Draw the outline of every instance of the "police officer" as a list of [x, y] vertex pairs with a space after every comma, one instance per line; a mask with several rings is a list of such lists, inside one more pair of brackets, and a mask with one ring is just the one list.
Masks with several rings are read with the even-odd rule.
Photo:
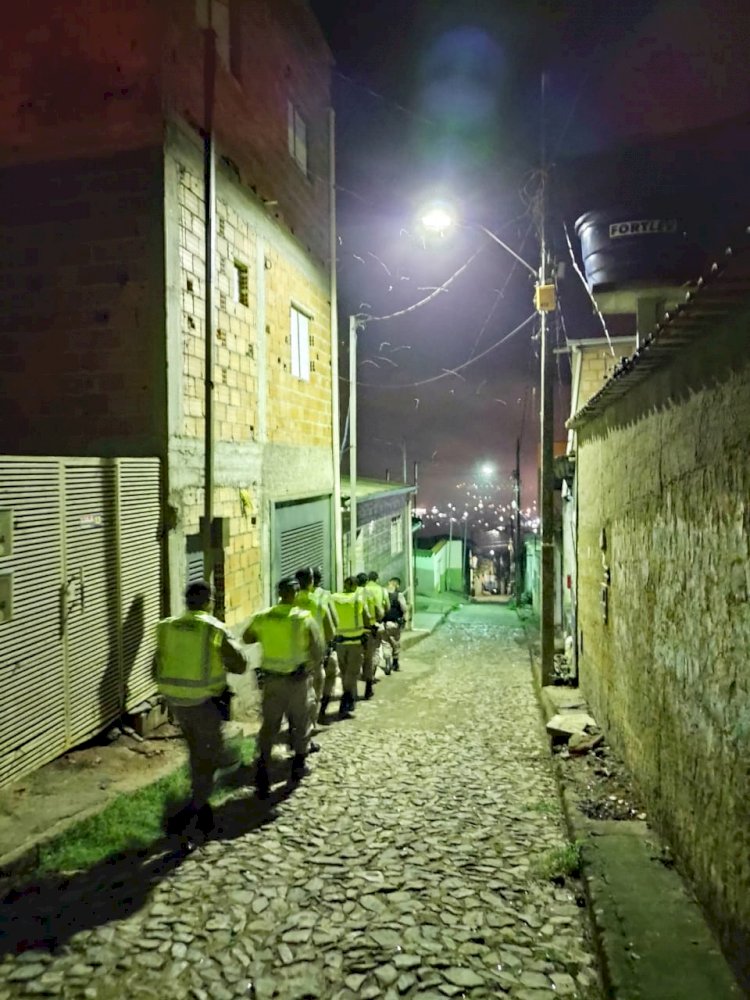
[[208, 801], [213, 785], [215, 770], [225, 765], [231, 754], [224, 745], [222, 733], [222, 717], [218, 701], [227, 688], [226, 671], [240, 674], [245, 672], [247, 664], [239, 643], [232, 637], [224, 623], [209, 614], [211, 591], [205, 580], [189, 584], [185, 595], [186, 611], [180, 616], [166, 618], [158, 623], [155, 677], [159, 689], [181, 727], [188, 746], [192, 788], [192, 801], [169, 822], [170, 832], [182, 832], [194, 818], [201, 832], [207, 833], [213, 825], [213, 817]]
[[367, 573], [362, 572], [357, 575], [356, 582], [370, 619], [370, 624], [366, 632], [364, 643], [364, 659], [362, 671], [365, 682], [365, 699], [370, 699], [374, 696], [373, 685], [375, 670], [375, 653], [379, 642], [378, 629], [378, 623], [382, 620], [384, 612], [383, 603], [379, 593], [372, 588], [368, 588], [368, 577]]
[[[327, 725], [328, 721], [326, 713], [335, 685], [338, 669], [338, 659], [335, 640], [329, 643], [324, 660], [324, 682], [317, 721], [318, 725]], [[322, 571], [320, 567], [313, 567], [313, 596], [318, 603], [327, 609], [333, 627], [334, 637], [338, 628], [338, 619], [331, 592], [322, 586]]]
[[364, 657], [364, 642], [371, 619], [359, 592], [356, 579], [348, 576], [344, 582], [344, 591], [332, 593], [332, 600], [338, 619], [338, 628], [336, 638], [338, 658], [343, 690], [338, 717], [343, 718], [353, 713], [357, 694], [357, 680], [362, 669]]
[[379, 574], [375, 571], [370, 571], [367, 576], [367, 581], [365, 588], [373, 594], [380, 607], [381, 613], [381, 620], [384, 618], [390, 606], [390, 602], [388, 592], [379, 582]]
[[299, 589], [296, 578], [283, 579], [278, 585], [279, 603], [253, 617], [243, 635], [245, 643], [261, 643], [263, 655], [260, 671], [262, 722], [258, 737], [258, 758], [256, 776], [256, 787], [259, 798], [267, 797], [269, 790], [268, 768], [274, 742], [279, 732], [284, 714], [288, 716], [294, 752], [291, 769], [291, 780], [296, 783], [307, 773], [305, 762], [308, 751], [310, 732], [308, 695], [309, 689], [308, 675], [322, 658], [323, 646], [318, 626], [309, 611], [294, 606]]
[[397, 672], [400, 668], [399, 661], [401, 632], [405, 624], [408, 611], [408, 606], [401, 590], [401, 579], [393, 576], [388, 583], [387, 591], [389, 598], [389, 607], [384, 617], [385, 637], [391, 646], [393, 654], [393, 662], [392, 669]]
[[[334, 627], [327, 605], [314, 597], [313, 568], [300, 568], [295, 574], [299, 587], [295, 603], [299, 607], [310, 612], [318, 626], [325, 644], [320, 661], [316, 663], [311, 674], [310, 727], [313, 732], [320, 713], [326, 674], [325, 659], [327, 650], [335, 637]], [[313, 746], [311, 741], [310, 749], [312, 752]]]

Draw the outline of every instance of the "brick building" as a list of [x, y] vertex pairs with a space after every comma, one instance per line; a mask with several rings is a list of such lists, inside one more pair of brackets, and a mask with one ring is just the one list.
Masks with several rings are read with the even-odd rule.
[[578, 607], [576, 641], [581, 686], [597, 718], [630, 767], [645, 798], [650, 820], [667, 836], [682, 869], [690, 875], [703, 904], [711, 914], [746, 989], [750, 984], [750, 826], [748, 822], [750, 738], [750, 506], [750, 368], [747, 351], [750, 326], [750, 245], [746, 234], [705, 276], [683, 304], [655, 328], [569, 421], [576, 437]]
[[[59, 531], [59, 581], [51, 577], [46, 599], [33, 605], [31, 587], [45, 526], [37, 516], [33, 477], [0, 491], [0, 509], [13, 509], [17, 539], [40, 539], [0, 559], [0, 574], [12, 580], [13, 616], [0, 626], [21, 650], [40, 614], [57, 626], [59, 587], [68, 588], [79, 629], [101, 629], [109, 638], [86, 666], [92, 677], [105, 676], [132, 608], [105, 552], [117, 553], [116, 563], [137, 568], [139, 547], [158, 546], [158, 566], [148, 565], [153, 596], [139, 606], [137, 661], [148, 660], [151, 627], [159, 613], [179, 608], [185, 580], [202, 574], [207, 441], [211, 458], [214, 555], [219, 601], [230, 624], [239, 622], [272, 597], [272, 580], [303, 562], [333, 563], [332, 498], [334, 473], [330, 266], [330, 53], [305, 0], [74, 1], [65, 5], [46, 0], [32, 9], [17, 4], [5, 19], [0, 118], [0, 453], [21, 470], [20, 457], [54, 456], [63, 472], [81, 462], [104, 470], [123, 460], [157, 462], [157, 484], [133, 502], [134, 531], [124, 536], [119, 527], [120, 493], [99, 483], [70, 523], [90, 528], [83, 541], [112, 536], [98, 555], [83, 552], [89, 601], [78, 600], [78, 555], [65, 549], [67, 534]], [[55, 747], [24, 754], [22, 719], [0, 734], [0, 752], [37, 764], [81, 736], [69, 708], [68, 667], [74, 644], [71, 634], [63, 643], [59, 667], [34, 668], [67, 706]], [[120, 692], [90, 715], [86, 733], [95, 731], [134, 700], [122, 651], [111, 684]], [[208, 124], [214, 137], [215, 191], [203, 182]], [[74, 491], [62, 489], [56, 501], [56, 520], [70, 521]], [[114, 599], [95, 607], [90, 595], [111, 585]], [[206, 246], [214, 245], [213, 281], [207, 275]], [[206, 279], [211, 280], [212, 308], [206, 325]], [[212, 245], [206, 241], [206, 218], [213, 218]], [[207, 380], [213, 420], [207, 427]], [[207, 335], [213, 364], [207, 373]]]

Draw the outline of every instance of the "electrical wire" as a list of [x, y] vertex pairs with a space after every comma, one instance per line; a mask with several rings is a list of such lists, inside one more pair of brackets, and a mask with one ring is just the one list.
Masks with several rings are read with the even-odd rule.
[[412, 305], [383, 316], [374, 316], [366, 314], [361, 314], [356, 317], [364, 323], [381, 322], [404, 316], [427, 304], [448, 288], [470, 265], [484, 250], [483, 246], [477, 249], [447, 280], [437, 287], [427, 296]]
[[[410, 383], [402, 383], [395, 385], [357, 382], [358, 387], [375, 388], [389, 390], [398, 390], [417, 387], [433, 383], [456, 374], [470, 365], [484, 357], [509, 340], [532, 322], [539, 315], [534, 312], [505, 336], [476, 356], [450, 370], [444, 370], [441, 374], [425, 379]], [[348, 379], [343, 376], [339, 376], [340, 381], [348, 383]]]

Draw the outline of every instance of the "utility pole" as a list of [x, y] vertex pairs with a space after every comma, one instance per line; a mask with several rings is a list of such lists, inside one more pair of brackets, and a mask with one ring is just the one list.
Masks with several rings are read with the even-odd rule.
[[540, 261], [536, 303], [540, 316], [540, 363], [541, 497], [541, 670], [543, 685], [551, 684], [554, 676], [554, 490], [553, 464], [554, 457], [553, 438], [553, 357], [549, 336], [547, 312], [555, 309], [555, 287], [547, 284], [546, 205], [546, 155], [544, 135], [545, 93], [546, 79], [543, 73], [541, 84], [541, 181], [540, 204]]
[[451, 579], [450, 575], [451, 569], [451, 562], [453, 531], [453, 518], [449, 516], [449, 539], [448, 554], [446, 578], [447, 588], [450, 592], [451, 587], [450, 586]]
[[521, 551], [522, 547], [521, 526], [521, 488], [520, 465], [520, 436], [516, 443], [516, 463], [514, 479], [514, 498], [515, 502], [514, 535], [515, 541], [514, 546], [515, 596], [517, 607], [519, 602], [523, 585]]
[[329, 179], [330, 275], [331, 323], [330, 327], [331, 347], [332, 458], [333, 466], [333, 515], [332, 519], [334, 540], [334, 563], [332, 575], [333, 590], [341, 590], [343, 586], [343, 566], [342, 549], [343, 543], [341, 501], [341, 466], [339, 425], [339, 363], [337, 273], [337, 224], [336, 201], [335, 113], [332, 107], [329, 111]]
[[467, 532], [468, 518], [464, 517], [463, 540], [463, 566], [464, 590], [467, 597], [471, 596], [470, 591], [470, 575], [468, 563], [467, 544]]
[[358, 320], [356, 315], [349, 315], [349, 454], [350, 530], [349, 563], [349, 574], [354, 576], [355, 570], [357, 526], [357, 342]]
[[[203, 550], [203, 575], [209, 586], [214, 587], [216, 560], [213, 523], [214, 465], [214, 397], [213, 393], [214, 359], [213, 349], [214, 337], [214, 309], [213, 294], [215, 263], [215, 161], [214, 116], [216, 65], [216, 42], [212, 19], [212, 5], [208, 4], [207, 25], [204, 31], [204, 99], [203, 148], [204, 200], [204, 301], [205, 305], [204, 322], [204, 506], [201, 524], [201, 542]], [[217, 594], [218, 616], [222, 617], [224, 597], [223, 593]]]

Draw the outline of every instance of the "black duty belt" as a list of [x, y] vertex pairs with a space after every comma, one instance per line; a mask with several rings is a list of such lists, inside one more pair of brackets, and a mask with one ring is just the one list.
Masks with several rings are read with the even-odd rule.
[[306, 663], [302, 663], [291, 671], [285, 672], [264, 670], [261, 668], [256, 669], [256, 674], [259, 679], [282, 677], [298, 678], [307, 674], [307, 667]]
[[354, 636], [344, 636], [340, 635], [336, 636], [334, 641], [338, 644], [353, 643], [360, 642], [366, 637], [364, 632]]

